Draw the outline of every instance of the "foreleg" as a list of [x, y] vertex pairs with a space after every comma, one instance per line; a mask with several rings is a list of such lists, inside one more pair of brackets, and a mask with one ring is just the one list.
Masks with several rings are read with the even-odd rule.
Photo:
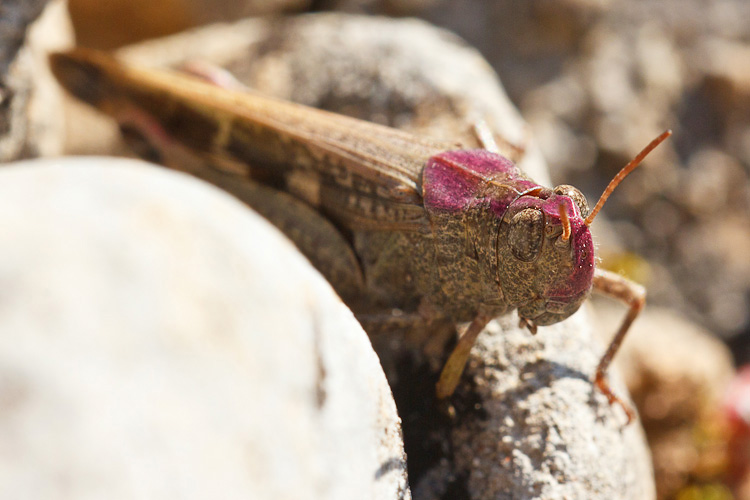
[[613, 392], [606, 378], [606, 372], [630, 327], [645, 305], [645, 298], [646, 292], [643, 287], [613, 272], [597, 269], [594, 275], [593, 287], [595, 291], [624, 302], [629, 308], [628, 312], [617, 333], [616, 333], [596, 369], [595, 384], [607, 397], [610, 404], [618, 403], [627, 414], [628, 423], [634, 419], [635, 413], [632, 408]]

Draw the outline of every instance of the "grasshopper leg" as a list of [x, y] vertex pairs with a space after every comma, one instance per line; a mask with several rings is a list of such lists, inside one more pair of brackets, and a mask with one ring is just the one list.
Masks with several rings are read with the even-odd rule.
[[526, 318], [519, 318], [519, 327], [528, 329], [529, 331], [532, 335], [536, 335], [538, 328], [536, 324], [533, 320]]
[[457, 386], [469, 356], [470, 351], [478, 336], [487, 324], [493, 318], [479, 313], [460, 337], [456, 346], [451, 353], [446, 363], [443, 368], [436, 386], [436, 391], [438, 399], [443, 399], [452, 395]]
[[[505, 156], [512, 161], [517, 164], [521, 162], [525, 156], [527, 139], [525, 136], [521, 144], [515, 144], [501, 136], [494, 134], [490, 127], [484, 119], [479, 118], [473, 122], [473, 132], [477, 140], [482, 148], [488, 151]], [[501, 145], [497, 144], [499, 140]]]
[[427, 328], [433, 324], [431, 320], [418, 313], [405, 313], [391, 309], [379, 312], [355, 313], [355, 316], [365, 330], [371, 335], [385, 333], [397, 329]]
[[473, 131], [482, 148], [493, 153], [500, 154], [500, 150], [498, 146], [493, 133], [484, 119], [477, 119], [473, 125]]
[[238, 80], [232, 73], [217, 65], [200, 60], [191, 60], [182, 65], [179, 70], [194, 77], [221, 88], [239, 91], [249, 91], [250, 89]]
[[595, 384], [607, 397], [610, 404], [618, 403], [626, 413], [629, 424], [635, 417], [635, 413], [631, 407], [616, 395], [613, 392], [606, 378], [606, 371], [619, 348], [628, 330], [645, 305], [645, 288], [615, 273], [606, 270], [596, 269], [593, 284], [595, 290], [600, 293], [622, 301], [630, 307], [622, 324], [610, 343], [596, 370]]

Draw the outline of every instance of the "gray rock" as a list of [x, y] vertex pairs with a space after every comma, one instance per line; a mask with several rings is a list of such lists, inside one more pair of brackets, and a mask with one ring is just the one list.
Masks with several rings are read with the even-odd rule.
[[[619, 407], [610, 407], [590, 382], [599, 354], [588, 313], [586, 307], [562, 323], [540, 329], [535, 337], [517, 327], [518, 317], [514, 314], [494, 321], [480, 337], [468, 370], [471, 388], [464, 386], [455, 398], [456, 416], [451, 424], [452, 464], [439, 463], [412, 487], [414, 498], [420, 500], [449, 498], [459, 490], [471, 499], [556, 499], [575, 498], [598, 499], [644, 499], [655, 498], [649, 452], [644, 443], [643, 431], [638, 424], [624, 425], [625, 415]], [[617, 376], [612, 384], [620, 395], [626, 391]], [[614, 323], [606, 326], [614, 331]]]
[[35, 156], [60, 154], [64, 141], [60, 90], [54, 85], [46, 63], [46, 53], [50, 50], [59, 50], [72, 45], [72, 33], [67, 15], [66, 4], [63, 0], [3, 1], [0, 5], [0, 163]]
[[232, 198], [205, 183], [133, 160], [93, 158], [49, 160], [13, 164], [0, 171], [0, 210], [4, 214], [0, 236], [0, 402], [3, 416], [0, 420], [0, 495], [4, 498], [88, 498], [409, 499], [399, 421], [388, 385], [365, 333], [325, 281], [273, 227]]
[[0, 44], [0, 70], [4, 75], [12, 63], [25, 40], [28, 26], [36, 20], [44, 9], [49, 0], [9, 0], [4, 2], [0, 11], [0, 22], [2, 25], [2, 44]]

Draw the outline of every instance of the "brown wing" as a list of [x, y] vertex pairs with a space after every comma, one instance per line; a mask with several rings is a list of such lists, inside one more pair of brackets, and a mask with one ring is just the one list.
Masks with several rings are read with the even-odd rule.
[[[51, 55], [51, 62], [54, 74], [66, 89], [74, 95], [122, 121], [139, 113], [154, 121], [162, 133], [204, 156], [243, 165], [243, 174], [275, 186], [281, 186], [327, 213], [338, 222], [352, 228], [388, 229], [421, 227], [424, 223], [420, 184], [422, 168], [428, 158], [442, 151], [460, 148], [458, 144], [446, 143], [416, 136], [391, 128], [257, 94], [224, 89], [177, 73], [128, 67], [100, 52], [78, 49], [71, 52]], [[227, 164], [216, 160], [215, 165]]]

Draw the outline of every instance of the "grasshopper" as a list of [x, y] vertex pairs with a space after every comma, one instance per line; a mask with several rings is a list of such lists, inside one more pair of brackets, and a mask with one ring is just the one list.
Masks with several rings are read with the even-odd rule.
[[581, 191], [567, 184], [549, 188], [536, 184], [505, 157], [485, 149], [463, 149], [461, 145], [420, 137], [391, 128], [241, 90], [222, 88], [178, 73], [129, 67], [102, 53], [78, 49], [50, 56], [53, 73], [70, 93], [116, 119], [125, 129], [135, 127], [156, 151], [156, 158], [173, 166], [180, 161], [167, 161], [162, 153], [181, 148], [203, 162], [193, 172], [239, 196], [286, 233], [325, 277], [361, 321], [388, 317], [394, 308], [404, 312], [410, 320], [427, 324], [437, 322], [468, 323], [444, 366], [436, 387], [438, 398], [448, 398], [456, 388], [476, 338], [492, 318], [517, 310], [520, 322], [535, 334], [537, 326], [555, 324], [577, 311], [593, 289], [620, 300], [628, 306], [628, 313], [597, 367], [594, 382], [611, 404], [620, 403], [630, 423], [635, 412], [611, 390], [605, 374], [625, 335], [646, 302], [644, 288], [616, 274], [596, 268], [590, 225], [613, 190], [671, 131], [662, 133], [616, 175], [591, 211]]

